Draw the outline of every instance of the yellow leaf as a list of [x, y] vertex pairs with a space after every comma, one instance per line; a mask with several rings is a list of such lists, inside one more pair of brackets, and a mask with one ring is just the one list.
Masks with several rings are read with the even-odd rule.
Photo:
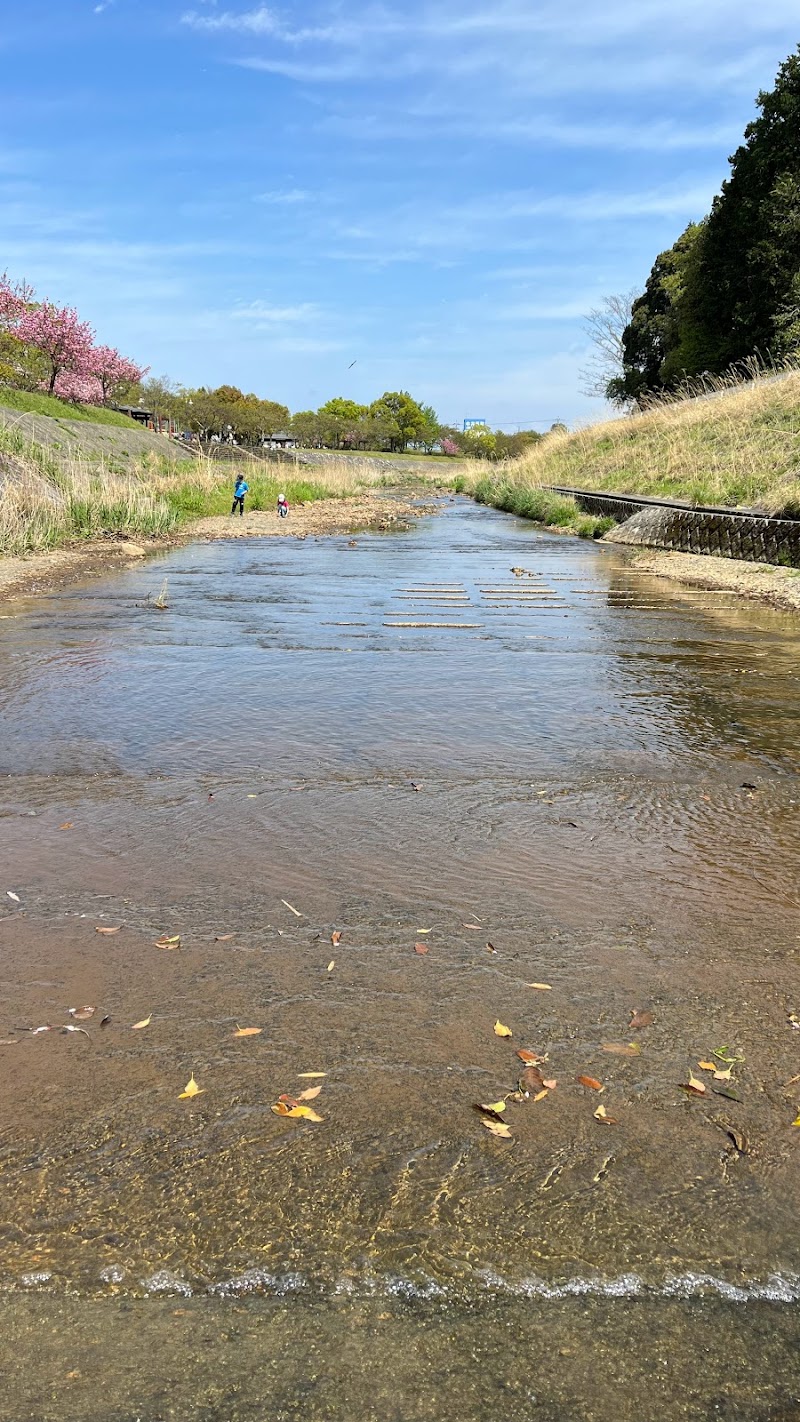
[[512, 1134], [507, 1124], [487, 1118], [482, 1120], [483, 1126], [495, 1136], [508, 1139]]
[[542, 1100], [549, 1094], [547, 1089], [541, 1089], [532, 1099], [534, 1103]]
[[528, 984], [528, 987], [534, 989], [542, 991], [548, 991], [552, 990], [551, 985], [543, 983], [536, 982]]
[[180, 935], [176, 935], [172, 936], [162, 935], [159, 939], [154, 941], [154, 946], [167, 950], [172, 950], [180, 948], [181, 944], [181, 939]]
[[432, 930], [425, 928], [419, 928], [415, 931], [421, 935], [426, 935], [431, 934]]
[[244, 1038], [262, 1034], [263, 1029], [256, 1027], [252, 1027], [242, 1028], [237, 1024], [236, 1030], [233, 1034], [234, 1038]]
[[152, 1020], [152, 1014], [132, 1026], [132, 1030], [137, 1030], [145, 1028], [149, 1026]]
[[792, 1125], [796, 1127], [800, 1127], [800, 1115], [798, 1115], [798, 1117], [793, 1121]]
[[510, 1028], [509, 1028], [497, 1020], [494, 1026], [494, 1032], [498, 1037], [505, 1038], [511, 1038], [513, 1034]]
[[312, 1100], [318, 1097], [322, 1089], [322, 1085], [308, 1088], [299, 1094], [297, 1100], [300, 1102]]
[[327, 1072], [305, 1072], [298, 1074], [300, 1079], [317, 1079], [327, 1077]]
[[698, 1078], [694, 1076], [690, 1069], [689, 1075], [688, 1084], [693, 1090], [705, 1095], [706, 1088], [704, 1083]]
[[708, 1071], [716, 1071], [716, 1066], [714, 1062], [706, 1061], [698, 1061], [698, 1067], [703, 1070]]
[[720, 1081], [730, 1081], [732, 1078], [732, 1072], [731, 1068], [724, 1070], [714, 1070], [714, 1079]]
[[203, 1094], [204, 1089], [199, 1088], [192, 1073], [192, 1075], [184, 1091], [180, 1094], [179, 1099], [190, 1099], [200, 1094]]
[[335, 967], [335, 960], [331, 960], [328, 965], [327, 970], [329, 973], [333, 971]]
[[504, 1098], [499, 1101], [493, 1103], [481, 1104], [480, 1109], [487, 1112], [500, 1114], [505, 1111], [507, 1104]]
[[310, 1107], [303, 1105], [288, 1106], [285, 1102], [278, 1102], [270, 1108], [276, 1114], [286, 1117], [307, 1119], [314, 1122], [322, 1122], [324, 1119]]
[[607, 1112], [605, 1106], [601, 1105], [596, 1108], [593, 1114], [596, 1119], [601, 1120], [607, 1118]]

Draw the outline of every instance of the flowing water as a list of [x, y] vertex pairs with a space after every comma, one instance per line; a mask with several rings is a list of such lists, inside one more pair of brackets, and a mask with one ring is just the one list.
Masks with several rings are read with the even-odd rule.
[[[678, 589], [633, 570], [619, 551], [539, 532], [525, 523], [457, 500], [404, 534], [192, 544], [130, 571], [9, 608], [0, 628], [2, 702], [0, 1132], [3, 1418], [111, 1422], [306, 1418], [353, 1422], [686, 1418], [800, 1418], [798, 1183], [800, 944], [800, 629], [792, 617], [751, 607], [728, 594]], [[547, 1058], [539, 1072], [558, 1084], [539, 1099], [513, 1100], [524, 1048]], [[272, 1105], [318, 1083], [318, 1123], [275, 1115]], [[508, 1140], [491, 1135], [473, 1106], [507, 1097]], [[634, 1010], [653, 1013], [651, 1025], [630, 1027]], [[202, 1094], [178, 1099], [192, 1074]], [[168, 607], [152, 606], [166, 576]], [[685, 1093], [691, 1070], [706, 1090]]]

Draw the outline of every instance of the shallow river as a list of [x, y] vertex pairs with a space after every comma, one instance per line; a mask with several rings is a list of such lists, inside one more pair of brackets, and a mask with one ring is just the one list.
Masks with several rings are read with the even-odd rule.
[[[630, 569], [619, 551], [541, 533], [522, 522], [458, 500], [407, 534], [197, 544], [41, 600], [8, 606], [1, 628], [0, 1136], [3, 1419], [403, 1422], [766, 1419], [800, 1418], [798, 1180], [800, 952], [800, 628], [790, 616], [753, 608], [729, 594], [681, 590]], [[535, 1053], [548, 1088], [515, 1101], [521, 1048]], [[320, 1084], [313, 1121], [277, 1116], [271, 1106]], [[492, 1135], [475, 1105], [504, 1099], [509, 1138]], [[151, 604], [166, 576], [168, 608]], [[192, 1075], [202, 1094], [178, 1099]]]

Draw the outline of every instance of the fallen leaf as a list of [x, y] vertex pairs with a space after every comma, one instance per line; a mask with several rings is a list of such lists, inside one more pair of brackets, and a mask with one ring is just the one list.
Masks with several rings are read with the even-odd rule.
[[497, 1020], [494, 1026], [494, 1032], [498, 1037], [505, 1038], [511, 1038], [513, 1034], [509, 1028]]
[[78, 1027], [71, 1025], [67, 1025], [62, 1028], [62, 1032], [67, 1033], [78, 1033], [84, 1035], [89, 1039], [90, 1035], [84, 1028]]
[[578, 1082], [589, 1089], [600, 1092], [604, 1090], [604, 1086], [595, 1078], [585, 1075], [579, 1075], [577, 1078]]
[[703, 1070], [712, 1072], [717, 1070], [715, 1063], [708, 1061], [698, 1061], [698, 1067]]
[[491, 942], [486, 942], [486, 951], [492, 954], [497, 954], [498, 951]]
[[294, 915], [298, 917], [302, 917], [303, 915], [291, 905], [288, 901], [281, 899], [281, 903], [289, 909]]
[[190, 1099], [200, 1094], [203, 1094], [204, 1090], [198, 1086], [192, 1073], [192, 1075], [184, 1090], [180, 1095], [178, 1099]]
[[798, 1117], [791, 1123], [795, 1127], [800, 1127], [800, 1115], [798, 1115]]
[[310, 1107], [297, 1104], [290, 1106], [285, 1102], [280, 1101], [270, 1108], [276, 1114], [286, 1117], [307, 1119], [314, 1122], [321, 1122], [325, 1119], [322, 1117]]
[[557, 1079], [545, 1079], [543, 1083], [544, 1087], [549, 1091], [556, 1089], [557, 1085]]
[[215, 935], [214, 942], [223, 942], [232, 940], [236, 936], [232, 933], [229, 933], [221, 935]]
[[550, 984], [536, 982], [527, 984], [528, 988], [544, 991], [551, 991], [552, 989]]
[[256, 794], [252, 793], [251, 793], [247, 795], [248, 800], [249, 799], [254, 799], [258, 798]]
[[11, 891], [6, 891], [8, 897], [13, 901], [17, 903], [21, 902], [20, 898], [15, 892]]
[[317, 1099], [322, 1090], [322, 1085], [308, 1088], [299, 1094], [296, 1101], [301, 1102]]
[[714, 1094], [718, 1095], [728, 1100], [741, 1103], [742, 1099], [731, 1087], [720, 1086], [722, 1087], [712, 1087]]
[[631, 1016], [631, 1020], [629, 1026], [631, 1030], [637, 1030], [651, 1025], [655, 1022], [654, 1014], [650, 1010], [642, 1011], [634, 1010]]
[[327, 972], [329, 973], [333, 971], [336, 965], [335, 960], [331, 960], [327, 967]]
[[704, 1082], [696, 1077], [690, 1070], [689, 1075], [689, 1079], [687, 1083], [680, 1085], [683, 1089], [693, 1094], [702, 1095], [706, 1095], [706, 1086]]
[[800, 1030], [800, 1015], [794, 1012], [787, 1013], [787, 1019], [789, 1023], [794, 1030]]
[[714, 1069], [714, 1079], [718, 1081], [730, 1081], [732, 1078], [732, 1069], [730, 1068], [724, 1070]]
[[636, 1056], [641, 1054], [641, 1046], [637, 1043], [626, 1043], [608, 1042], [602, 1044], [601, 1048], [604, 1052], [629, 1057]]
[[236, 1027], [236, 1031], [232, 1034], [234, 1038], [244, 1038], [262, 1034], [263, 1029], [256, 1027], [241, 1028], [237, 1023]]
[[99, 1024], [101, 1028], [105, 1027], [110, 1024], [112, 1019], [110, 1015], [105, 1015], [101, 1020]]
[[342, 932], [337, 930], [331, 933], [331, 942], [333, 946], [338, 946], [341, 941], [342, 936]]
[[60, 831], [71, 830], [74, 826], [73, 822], [67, 821], [60, 825], [59, 827]]
[[506, 1109], [507, 1103], [504, 1098], [496, 1102], [490, 1103], [481, 1103], [475, 1108], [480, 1111], [485, 1112], [491, 1115], [501, 1115]]
[[36, 1035], [54, 1030], [52, 1026], [48, 1025], [44, 1025], [33, 1029], [29, 1029], [32, 1035]]
[[511, 1138], [512, 1132], [506, 1123], [486, 1117], [482, 1119], [482, 1125], [495, 1136], [507, 1139]]
[[327, 1072], [305, 1072], [299, 1074], [298, 1079], [317, 1079], [327, 1077]]
[[414, 949], [415, 953], [419, 955], [426, 955], [429, 951], [429, 945], [421, 942], [415, 942]]
[[95, 932], [102, 935], [112, 935], [121, 931], [121, 925], [113, 927], [99, 926], [95, 926]]
[[152, 1020], [152, 1014], [133, 1025], [131, 1030], [140, 1030], [149, 1026]]
[[616, 1124], [618, 1123], [617, 1119], [607, 1113], [606, 1109], [602, 1104], [593, 1112], [594, 1118], [607, 1124]]
[[181, 943], [181, 935], [176, 935], [172, 936], [162, 935], [159, 939], [154, 941], [154, 946], [161, 949], [170, 950], [180, 949]]
[[432, 933], [432, 929], [419, 928], [415, 931], [420, 935], [427, 935]]
[[526, 1094], [533, 1092], [538, 1092], [543, 1089], [544, 1083], [541, 1074], [536, 1066], [529, 1065], [525, 1067], [519, 1078], [518, 1085], [519, 1090]]
[[92, 1006], [84, 1006], [78, 1009], [72, 1008], [68, 1008], [69, 1015], [76, 1020], [81, 1021], [88, 1020], [94, 1016], [96, 1012], [96, 1007]]
[[540, 1101], [546, 1097], [549, 1093], [547, 1089], [541, 1089], [533, 1098], [533, 1102], [535, 1103]]
[[470, 930], [480, 931], [483, 925], [476, 923], [463, 923], [463, 928]]
[[751, 1148], [748, 1138], [736, 1128], [726, 1125], [722, 1127], [731, 1140], [738, 1153], [743, 1155], [749, 1154]]

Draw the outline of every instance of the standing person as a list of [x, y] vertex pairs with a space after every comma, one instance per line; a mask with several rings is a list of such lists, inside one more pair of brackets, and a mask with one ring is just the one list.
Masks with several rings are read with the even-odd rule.
[[278, 497], [277, 511], [280, 518], [288, 517], [289, 507], [285, 494], [281, 493]]
[[244, 516], [245, 496], [249, 489], [248, 485], [241, 476], [237, 476], [234, 489], [232, 508], [231, 515], [235, 514], [238, 505], [240, 516]]

